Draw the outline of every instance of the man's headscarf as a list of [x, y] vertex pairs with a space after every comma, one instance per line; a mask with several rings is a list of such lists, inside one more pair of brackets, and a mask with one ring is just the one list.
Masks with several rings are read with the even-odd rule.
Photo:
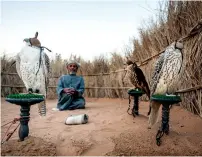
[[67, 62], [66, 65], [67, 66], [70, 64], [76, 64], [79, 69], [80, 65], [77, 61], [73, 60], [71, 60]]

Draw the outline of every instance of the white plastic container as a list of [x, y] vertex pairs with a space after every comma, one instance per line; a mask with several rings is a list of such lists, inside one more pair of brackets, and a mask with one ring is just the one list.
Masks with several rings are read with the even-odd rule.
[[82, 115], [72, 115], [66, 118], [65, 123], [67, 125], [73, 125], [82, 124], [86, 124], [88, 121], [88, 115], [84, 114], [80, 114]]

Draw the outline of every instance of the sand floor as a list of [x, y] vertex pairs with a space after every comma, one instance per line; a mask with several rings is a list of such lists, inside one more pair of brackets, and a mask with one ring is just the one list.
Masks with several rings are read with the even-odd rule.
[[[30, 131], [29, 136], [24, 142], [18, 142], [18, 129], [9, 140], [1, 146], [1, 155], [22, 155], [26, 156], [31, 155], [46, 156], [50, 155], [67, 156], [84, 156], [125, 155], [130, 155], [134, 156], [139, 155], [174, 155], [202, 155], [202, 119], [196, 115], [194, 115], [179, 106], [173, 106], [170, 113], [170, 134], [162, 137], [162, 145], [157, 147], [155, 138], [161, 119], [159, 121], [152, 129], [147, 129], [148, 119], [146, 115], [148, 111], [148, 102], [140, 102], [139, 111], [140, 115], [134, 118], [134, 117], [126, 112], [128, 107], [128, 100], [124, 99], [100, 99], [86, 98], [86, 109], [75, 110], [71, 111], [52, 111], [51, 109], [56, 106], [57, 100], [47, 100], [47, 116], [44, 118], [39, 118], [37, 105], [31, 106], [29, 126]], [[1, 102], [1, 126], [17, 117], [19, 117], [20, 107], [6, 102], [2, 97]], [[69, 115], [83, 114], [84, 113], [89, 116], [89, 121], [87, 124], [77, 125], [65, 125], [64, 122]], [[1, 138], [5, 133], [7, 127], [1, 127]], [[17, 124], [12, 125], [16, 126]]]

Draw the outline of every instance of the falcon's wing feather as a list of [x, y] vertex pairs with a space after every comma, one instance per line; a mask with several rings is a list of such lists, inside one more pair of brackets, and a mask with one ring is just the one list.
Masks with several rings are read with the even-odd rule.
[[151, 80], [151, 96], [155, 91], [156, 87], [158, 83], [159, 77], [160, 76], [164, 61], [165, 61], [165, 57], [164, 59], [165, 55], [165, 52], [161, 54], [158, 59], [155, 65], [153, 74]]
[[141, 69], [137, 67], [135, 70], [135, 72], [137, 75], [138, 82], [140, 82], [144, 80], [145, 80], [145, 76]]
[[19, 54], [19, 52], [16, 56], [16, 70], [20, 78], [22, 79], [21, 75], [20, 66], [20, 60], [21, 62]]
[[150, 96], [150, 91], [147, 81], [143, 72], [140, 68], [137, 67], [135, 70], [137, 76], [138, 82], [143, 82], [144, 85], [144, 89], [146, 93], [148, 96], [149, 98]]

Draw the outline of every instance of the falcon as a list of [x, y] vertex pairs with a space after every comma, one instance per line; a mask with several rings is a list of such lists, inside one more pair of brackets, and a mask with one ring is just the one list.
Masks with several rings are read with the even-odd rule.
[[45, 99], [44, 101], [38, 104], [39, 112], [40, 116], [45, 116], [46, 114], [46, 106], [47, 88], [49, 83], [50, 65], [49, 57], [47, 55], [44, 51], [44, 48], [45, 48], [50, 51], [50, 50], [46, 48], [47, 47], [42, 47], [40, 41], [37, 39], [38, 33], [37, 31], [34, 38], [28, 38], [24, 39], [25, 45], [17, 55], [16, 58], [16, 69], [19, 76], [22, 80], [25, 86], [27, 91], [30, 93], [36, 93], [44, 95]]
[[[128, 78], [130, 82], [134, 87], [134, 89], [140, 89], [144, 92], [145, 92], [149, 99], [150, 99], [150, 90], [144, 74], [142, 70], [138, 67], [136, 63], [131, 61], [132, 60], [127, 59], [126, 65], [127, 63], [126, 71], [127, 71], [126, 75]], [[150, 109], [148, 113], [149, 115], [150, 111]]]
[[[165, 95], [173, 95], [176, 91], [176, 84], [179, 80], [178, 81], [179, 74], [181, 70], [183, 59], [182, 51], [183, 47], [183, 45], [181, 42], [175, 41], [166, 48], [164, 52], [160, 55], [156, 63], [152, 77], [151, 82], [151, 96], [156, 94]], [[150, 100], [151, 114], [150, 112], [149, 121], [149, 128], [156, 123], [158, 115], [159, 108], [161, 104], [158, 103]]]

